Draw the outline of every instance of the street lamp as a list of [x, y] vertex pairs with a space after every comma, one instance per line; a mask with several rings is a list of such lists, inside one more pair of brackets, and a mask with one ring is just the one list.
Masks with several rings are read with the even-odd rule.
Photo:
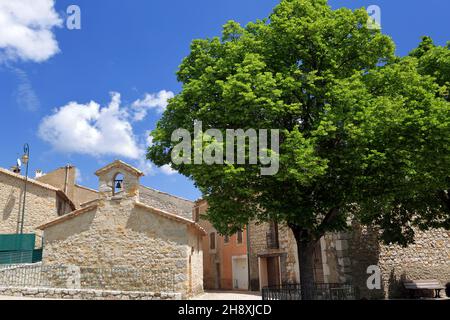
[[24, 153], [21, 159], [22, 163], [27, 166], [26, 167], [25, 178], [24, 190], [22, 208], [21, 218], [20, 229], [20, 234], [23, 234], [23, 230], [25, 213], [26, 196], [27, 190], [28, 174], [29, 154], [29, 145], [26, 143], [24, 146]]

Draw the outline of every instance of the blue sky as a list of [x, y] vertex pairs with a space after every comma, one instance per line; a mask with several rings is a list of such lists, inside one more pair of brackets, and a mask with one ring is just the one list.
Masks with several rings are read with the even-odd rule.
[[[97, 180], [93, 173], [100, 167], [118, 157], [149, 172], [142, 180], [143, 184], [189, 199], [196, 199], [201, 195], [193, 186], [192, 182], [179, 175], [153, 167], [139, 159], [141, 151], [146, 143], [146, 132], [154, 128], [161, 113], [161, 101], [172, 92], [176, 94], [181, 89], [174, 74], [183, 57], [189, 53], [189, 46], [192, 39], [220, 35], [222, 25], [228, 20], [235, 20], [243, 24], [267, 16], [278, 1], [272, 0], [226, 0], [221, 1], [201, 0], [129, 0], [57, 0], [54, 9], [63, 21], [62, 26], [50, 29], [55, 38], [37, 38], [31, 47], [26, 39], [21, 42], [20, 35], [9, 40], [9, 47], [0, 40], [0, 116], [2, 120], [0, 128], [1, 142], [0, 167], [10, 167], [21, 154], [23, 143], [28, 142], [31, 148], [30, 170], [41, 169], [46, 172], [69, 163], [78, 167], [80, 171], [80, 183], [97, 189]], [[368, 1], [336, 0], [329, 3], [336, 8], [342, 6], [353, 8], [377, 5], [381, 8], [383, 32], [392, 36], [396, 43], [398, 54], [404, 55], [417, 45], [422, 35], [431, 35], [441, 46], [449, 40], [450, 21], [448, 17], [450, 2], [442, 0], [415, 1], [409, 0], [374, 0]], [[104, 131], [92, 132], [99, 142], [86, 147], [73, 136], [67, 136], [56, 144], [49, 143], [43, 136], [51, 137], [53, 130], [73, 130], [72, 126], [91, 125], [104, 123]], [[65, 25], [66, 9], [71, 3], [81, 7], [81, 30], [68, 30]], [[52, 21], [57, 25], [57, 17], [48, 14], [36, 7], [36, 13], [44, 16], [44, 26]], [[55, 112], [75, 101], [64, 113], [58, 113], [58, 117], [65, 117], [66, 125], [56, 124]], [[11, 0], [11, 3], [32, 1], [33, 5], [51, 3], [51, 0]], [[117, 127], [120, 134], [110, 135], [106, 127], [111, 124]], [[114, 149], [118, 142], [130, 143], [129, 148]], [[90, 118], [79, 110], [89, 105]], [[10, 48], [17, 46], [21, 49], [11, 54]], [[130, 114], [124, 115], [118, 109], [128, 109]], [[110, 145], [116, 154], [106, 154]], [[54, 52], [53, 44], [57, 43], [60, 52]], [[136, 110], [145, 111], [139, 118]], [[0, 5], [0, 14], [6, 9]]]

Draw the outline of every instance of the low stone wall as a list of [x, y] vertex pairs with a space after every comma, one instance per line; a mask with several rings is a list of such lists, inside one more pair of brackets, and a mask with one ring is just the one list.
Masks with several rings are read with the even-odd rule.
[[[348, 232], [335, 233], [326, 235], [323, 240], [325, 251], [326, 266], [328, 277], [325, 281], [340, 283], [350, 283], [357, 289], [359, 297], [370, 299], [401, 299], [410, 297], [410, 293], [404, 287], [404, 280], [427, 280], [434, 279], [439, 281], [444, 286], [450, 282], [450, 231], [442, 229], [432, 229], [425, 231], [415, 230], [415, 242], [404, 248], [396, 244], [386, 245], [380, 242], [378, 228], [362, 226], [356, 222], [352, 222], [352, 229]], [[368, 289], [367, 281], [374, 272], [367, 269], [372, 266], [377, 266], [381, 273], [381, 289]], [[420, 295], [433, 297], [433, 292], [428, 290]], [[441, 290], [441, 298], [446, 296]]]
[[150, 292], [128, 291], [109, 291], [85, 289], [70, 289], [48, 288], [32, 288], [10, 287], [0, 287], [0, 295], [6, 296], [23, 297], [35, 298], [60, 299], [89, 300], [181, 300], [182, 296], [181, 293], [158, 293]]
[[58, 265], [43, 265], [39, 263], [30, 265], [16, 265], [0, 268], [0, 286], [5, 287], [59, 288], [66, 289], [85, 289], [111, 291], [128, 291], [151, 292], [182, 292], [175, 289], [174, 282], [174, 273], [169, 271], [165, 272], [155, 270], [124, 268], [117, 267], [113, 268], [98, 268]]

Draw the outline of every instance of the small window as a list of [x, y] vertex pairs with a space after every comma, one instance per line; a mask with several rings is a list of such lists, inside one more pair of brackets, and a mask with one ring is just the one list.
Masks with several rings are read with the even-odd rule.
[[58, 199], [57, 202], [57, 212], [58, 216], [62, 216], [64, 213], [64, 208], [63, 203], [62, 201]]
[[196, 207], [195, 210], [194, 216], [194, 220], [195, 222], [199, 222], [200, 218], [200, 212], [199, 207]]
[[268, 231], [266, 234], [267, 243], [267, 247], [270, 249], [279, 249], [279, 244], [278, 227], [278, 223], [274, 221], [270, 222]]
[[214, 232], [210, 234], [210, 250], [215, 250], [216, 248], [216, 233]]
[[238, 231], [237, 234], [237, 244], [242, 244], [243, 242], [243, 233], [242, 231]]
[[113, 195], [115, 195], [119, 194], [124, 191], [124, 178], [123, 174], [120, 173], [116, 175], [113, 182]]
[[225, 235], [224, 238], [224, 243], [227, 244], [229, 243], [230, 239], [228, 235]]

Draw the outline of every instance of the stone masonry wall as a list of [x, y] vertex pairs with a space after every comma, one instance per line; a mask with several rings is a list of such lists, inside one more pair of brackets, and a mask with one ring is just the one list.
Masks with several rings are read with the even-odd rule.
[[[40, 177], [35, 180], [45, 183], [50, 185], [65, 192], [68, 197], [73, 201], [74, 197], [74, 188], [76, 176], [76, 168], [72, 166], [65, 167], [59, 168]], [[67, 175], [67, 180], [65, 179]]]
[[[361, 297], [374, 298], [398, 298], [407, 296], [402, 283], [404, 279], [417, 280], [438, 279], [443, 286], [450, 281], [450, 232], [442, 229], [435, 229], [424, 232], [416, 230], [415, 243], [410, 245], [406, 248], [396, 245], [383, 245], [378, 242], [376, 230], [365, 227], [355, 226], [351, 237], [348, 241], [348, 257], [351, 262], [351, 270], [353, 283], [360, 291]], [[368, 277], [367, 268], [371, 265], [376, 265], [380, 267], [382, 274], [382, 290], [368, 290], [366, 283]]]
[[[185, 224], [163, 216], [134, 204], [140, 199], [139, 172], [118, 163], [107, 170], [99, 171], [99, 191], [97, 204], [91, 211], [83, 213], [61, 223], [49, 226], [45, 230], [46, 249], [43, 260], [45, 264], [58, 264], [107, 268], [127, 267], [139, 270], [151, 270], [159, 276], [173, 276], [174, 290], [188, 295], [202, 291], [202, 255], [200, 247], [199, 234]], [[112, 191], [114, 186], [114, 180], [119, 172], [123, 175], [123, 190], [115, 195]], [[119, 280], [115, 286], [121, 285]]]
[[63, 299], [86, 300], [181, 300], [182, 296], [178, 293], [163, 293], [131, 291], [92, 290], [88, 289], [69, 289], [47, 288], [33, 288], [11, 287], [0, 287], [0, 295], [9, 296], [38, 298]]
[[188, 261], [191, 248], [188, 243], [186, 226], [180, 224], [157, 215], [149, 213], [140, 208], [134, 208], [130, 202], [127, 207], [133, 208], [132, 212], [124, 213], [124, 207], [116, 204], [107, 202], [94, 212], [85, 213], [65, 222], [48, 228], [45, 232], [45, 247], [43, 260], [45, 264], [57, 264], [98, 267], [131, 267], [137, 269], [152, 270], [156, 272], [173, 272], [176, 291], [189, 292]]
[[[349, 255], [349, 240], [353, 238], [353, 233], [340, 232], [336, 233], [327, 233], [321, 240], [324, 275], [324, 283], [352, 283], [353, 279], [351, 264], [351, 259]], [[352, 250], [357, 250], [356, 248], [352, 248]]]
[[[45, 188], [29, 182], [27, 185], [27, 191], [25, 211], [24, 232], [34, 232], [36, 227], [57, 217], [56, 191]], [[16, 233], [17, 231], [19, 214], [22, 209], [22, 202], [24, 183], [22, 179], [5, 174], [0, 171], [0, 233]]]
[[99, 268], [91, 267], [81, 267], [73, 265], [52, 265], [36, 263], [37, 264], [17, 265], [4, 266], [0, 267], [0, 287], [9, 287], [51, 288], [74, 289], [114, 290], [129, 291], [156, 292], [174, 292], [174, 273], [170, 270], [163, 270], [159, 271], [148, 269], [136, 269], [128, 267]]
[[405, 249], [397, 245], [381, 246], [379, 261], [382, 272], [385, 292], [387, 296], [394, 297], [403, 296], [401, 280], [405, 278], [410, 279], [437, 279], [444, 285], [450, 282], [450, 231], [446, 231], [442, 229], [436, 229], [425, 232], [417, 231], [416, 242]]
[[73, 201], [76, 207], [80, 208], [81, 204], [94, 200], [98, 198], [98, 192], [95, 191], [85, 187], [77, 185], [75, 185], [74, 192], [74, 197]]

